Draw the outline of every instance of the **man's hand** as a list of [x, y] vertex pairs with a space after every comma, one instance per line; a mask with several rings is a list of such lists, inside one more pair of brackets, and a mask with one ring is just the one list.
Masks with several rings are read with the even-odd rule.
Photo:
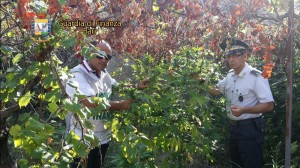
[[130, 108], [130, 103], [134, 102], [136, 100], [132, 99], [126, 99], [128, 100], [124, 100], [120, 102], [121, 104], [121, 109], [119, 110], [129, 110]]
[[110, 109], [108, 110], [117, 110], [119, 111], [124, 110], [129, 110], [130, 108], [130, 103], [134, 102], [136, 100], [132, 99], [126, 99], [128, 100], [116, 101], [110, 101]]
[[232, 115], [235, 115], [233, 116], [238, 117], [244, 113], [244, 108], [236, 105], [232, 105], [231, 108]]
[[246, 113], [254, 114], [258, 114], [268, 112], [273, 110], [274, 103], [272, 102], [268, 102], [266, 103], [258, 103], [257, 105], [249, 107], [241, 107], [236, 105], [232, 105], [231, 108], [232, 114], [237, 117], [238, 117], [243, 114]]
[[139, 89], [144, 89], [148, 87], [148, 85], [147, 84], [151, 81], [148, 79], [144, 79], [142, 80], [137, 84], [136, 88]]

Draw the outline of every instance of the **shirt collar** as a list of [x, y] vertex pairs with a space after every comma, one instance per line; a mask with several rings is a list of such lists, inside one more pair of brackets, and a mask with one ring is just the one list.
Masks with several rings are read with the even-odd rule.
[[245, 62], [245, 67], [243, 69], [239, 74], [238, 76], [244, 78], [247, 73], [250, 69], [249, 65], [246, 63]]
[[[244, 78], [246, 76], [247, 72], [251, 71], [250, 70], [250, 65], [249, 67], [248, 63], [245, 63], [245, 65], [242, 71], [237, 75], [236, 76], [238, 76]], [[232, 76], [235, 76], [235, 75], [234, 71], [233, 70]]]
[[94, 80], [96, 81], [101, 77], [96, 75], [96, 71], [92, 69], [91, 68], [87, 62], [85, 61], [87, 60], [83, 60], [83, 62], [81, 64], [80, 68], [84, 71], [86, 71], [84, 72]]
[[83, 65], [86, 69], [88, 72], [92, 72], [93, 71], [89, 65], [86, 61], [87, 60], [83, 60]]

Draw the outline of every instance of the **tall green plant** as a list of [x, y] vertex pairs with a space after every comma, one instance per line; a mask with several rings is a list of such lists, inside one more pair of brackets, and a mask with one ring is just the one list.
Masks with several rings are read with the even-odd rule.
[[[112, 130], [114, 139], [119, 145], [119, 152], [113, 156], [112, 165], [120, 167], [169, 167], [173, 166], [178, 167], [185, 167], [192, 164], [194, 155], [199, 155], [203, 156], [212, 163], [216, 161], [213, 156], [213, 151], [219, 149], [218, 142], [221, 137], [219, 133], [213, 130], [216, 127], [212, 126], [217, 113], [210, 105], [211, 98], [206, 91], [210, 82], [216, 80], [219, 75], [216, 71], [216, 65], [207, 59], [207, 55], [202, 51], [195, 48], [190, 49], [185, 49], [173, 55], [170, 62], [166, 61], [156, 62], [151, 56], [145, 56], [132, 65], [133, 75], [135, 79], [142, 79], [148, 77], [150, 80], [149, 87], [144, 90], [137, 90], [129, 88], [121, 89], [118, 91], [122, 98], [132, 98], [136, 100], [130, 111], [122, 112], [114, 115], [112, 122]], [[202, 81], [205, 77], [206, 82]]]

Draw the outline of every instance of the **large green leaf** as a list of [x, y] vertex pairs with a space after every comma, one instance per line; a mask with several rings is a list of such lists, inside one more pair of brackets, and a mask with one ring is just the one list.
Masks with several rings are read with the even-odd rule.
[[69, 37], [71, 38], [64, 39], [61, 43], [61, 45], [65, 47], [65, 48], [69, 48], [75, 46], [76, 45], [76, 41], [74, 37]]
[[0, 50], [5, 54], [11, 53], [15, 51], [12, 47], [5, 45], [1, 45]]
[[76, 104], [69, 99], [67, 98], [63, 100], [63, 102], [64, 108], [68, 111], [72, 111], [70, 112], [76, 113], [80, 112], [81, 109], [81, 105], [80, 104]]
[[51, 113], [55, 112], [58, 108], [58, 104], [57, 106], [56, 102], [52, 102], [48, 104], [48, 108], [47, 108]]
[[11, 134], [9, 135], [16, 136], [19, 134], [19, 133], [21, 129], [21, 126], [17, 124], [13, 126], [12, 126], [9, 132]]
[[29, 120], [25, 123], [25, 127], [27, 130], [31, 130], [37, 132], [39, 132], [43, 130], [44, 128], [44, 124], [41, 123], [35, 119], [31, 118], [29, 118]]
[[31, 91], [28, 92], [24, 95], [23, 95], [19, 101], [19, 105], [20, 107], [25, 106], [26, 107], [29, 103], [31, 99], [31, 98], [34, 94], [34, 91], [31, 95], [30, 92]]
[[77, 142], [79, 143], [74, 143], [73, 146], [74, 150], [77, 152], [80, 157], [84, 157], [88, 154], [89, 150], [87, 145], [83, 143]]
[[95, 127], [94, 126], [90, 121], [86, 120], [84, 122], [84, 127], [90, 129], [94, 129]]
[[12, 60], [14, 64], [18, 63], [23, 56], [23, 54], [22, 53], [18, 53], [13, 59], [14, 60]]

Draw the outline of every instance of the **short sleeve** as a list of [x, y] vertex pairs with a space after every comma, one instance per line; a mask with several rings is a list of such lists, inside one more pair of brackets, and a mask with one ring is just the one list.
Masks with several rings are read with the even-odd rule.
[[96, 95], [95, 92], [84, 76], [84, 75], [78, 72], [75, 72], [74, 74], [74, 78], [69, 79], [66, 84], [66, 93], [71, 97], [73, 97], [76, 92], [76, 88], [80, 95], [86, 95], [87, 97]]
[[274, 101], [273, 97], [269, 84], [268, 79], [263, 78], [261, 75], [259, 75], [256, 80], [254, 89], [254, 93], [255, 93], [257, 97], [259, 102], [262, 103], [272, 102]]

